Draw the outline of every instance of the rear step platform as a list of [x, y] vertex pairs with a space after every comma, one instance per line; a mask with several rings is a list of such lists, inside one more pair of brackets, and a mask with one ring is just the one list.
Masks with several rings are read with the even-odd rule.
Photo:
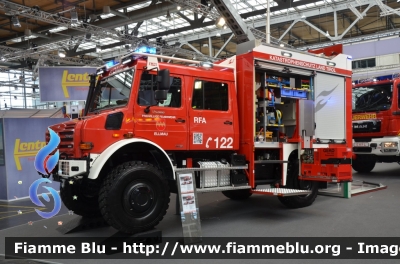
[[263, 189], [256, 189], [251, 191], [252, 193], [257, 194], [267, 195], [274, 196], [291, 196], [302, 195], [306, 195], [311, 193], [311, 191], [305, 190], [294, 189], [282, 188], [265, 188]]

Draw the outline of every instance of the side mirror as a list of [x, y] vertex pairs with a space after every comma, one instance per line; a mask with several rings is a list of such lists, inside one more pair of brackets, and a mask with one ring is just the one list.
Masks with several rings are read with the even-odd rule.
[[156, 90], [155, 92], [154, 99], [159, 102], [160, 101], [165, 101], [167, 99], [168, 91], [169, 90]]
[[163, 69], [158, 72], [158, 89], [161, 90], [169, 90], [170, 86], [170, 74], [169, 69]]

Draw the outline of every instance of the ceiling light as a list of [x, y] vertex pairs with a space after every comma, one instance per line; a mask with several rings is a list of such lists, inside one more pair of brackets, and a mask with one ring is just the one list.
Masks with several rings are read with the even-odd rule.
[[7, 60], [6, 59], [4, 56], [0, 56], [0, 60], [3, 61]]
[[226, 22], [224, 18], [225, 17], [221, 17], [217, 19], [216, 26], [219, 28], [223, 28], [225, 26]]
[[96, 52], [98, 53], [102, 51], [102, 49], [99, 43], [98, 45], [97, 43], [96, 48]]
[[62, 58], [66, 57], [66, 53], [63, 49], [59, 49], [61, 50], [58, 50], [58, 55], [61, 59]]
[[29, 29], [25, 29], [24, 31], [24, 35], [27, 36], [31, 36], [32, 34], [31, 30]]
[[328, 30], [325, 35], [327, 37], [329, 37], [330, 36]]
[[79, 21], [77, 12], [74, 10], [72, 11], [71, 12], [71, 23], [78, 23]]
[[307, 17], [303, 14], [301, 17], [301, 19], [305, 19]]
[[92, 35], [90, 32], [87, 32], [85, 35], [86, 40], [90, 40]]
[[178, 5], [177, 8], [177, 10], [181, 10], [181, 6]]
[[280, 47], [284, 47], [284, 44], [282, 43], [281, 42]]
[[107, 14], [106, 15], [111, 13], [111, 11], [110, 6], [103, 6], [103, 14]]
[[217, 35], [215, 36], [220, 37], [221, 35], [221, 33], [219, 32], [215, 34]]
[[17, 16], [13, 16], [11, 17], [11, 21], [13, 25], [13, 26], [17, 27], [21, 27], [21, 25]]

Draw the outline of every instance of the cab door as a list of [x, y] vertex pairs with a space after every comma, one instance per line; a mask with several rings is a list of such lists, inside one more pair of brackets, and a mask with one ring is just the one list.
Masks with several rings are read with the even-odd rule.
[[235, 88], [233, 82], [228, 82], [199, 78], [193, 78], [192, 83], [191, 100], [188, 101], [189, 121], [189, 146], [190, 150], [224, 150], [237, 149], [239, 140], [235, 139], [235, 127], [239, 126], [234, 114], [233, 107], [231, 98], [235, 97]]
[[188, 146], [188, 128], [187, 113], [186, 109], [183, 85], [184, 79], [179, 76], [175, 76], [171, 75], [171, 84], [166, 101], [157, 104], [154, 100], [154, 92], [157, 87], [156, 80], [157, 76], [153, 74], [142, 74], [137, 94], [134, 112], [135, 132], [135, 137], [145, 138], [159, 145], [165, 150], [185, 150]]

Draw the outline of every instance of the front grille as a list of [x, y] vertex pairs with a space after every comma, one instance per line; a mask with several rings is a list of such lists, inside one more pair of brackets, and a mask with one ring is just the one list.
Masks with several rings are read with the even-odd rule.
[[353, 147], [353, 152], [368, 152], [368, 153], [372, 152], [372, 148], [370, 147]]
[[372, 138], [370, 137], [358, 137], [353, 139], [355, 140], [353, 141], [358, 142], [371, 142], [372, 140]]
[[[74, 135], [76, 123], [74, 122], [67, 122], [61, 124], [52, 126], [51, 128], [59, 135], [60, 139], [60, 143], [58, 147], [59, 153], [68, 156], [72, 156], [74, 147]], [[50, 133], [46, 132], [46, 143], [48, 143], [50, 139], [49, 134]]]

